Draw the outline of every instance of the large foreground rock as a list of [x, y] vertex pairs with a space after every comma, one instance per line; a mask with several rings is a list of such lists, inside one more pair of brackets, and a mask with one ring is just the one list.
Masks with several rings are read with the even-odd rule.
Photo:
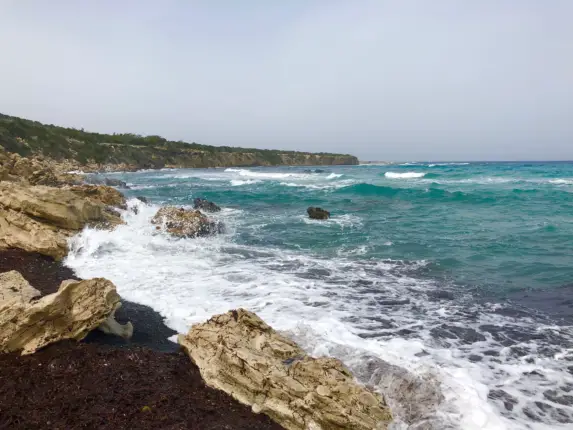
[[5, 182], [0, 182], [0, 249], [17, 248], [32, 252], [37, 252], [59, 260], [67, 254], [67, 239], [87, 225], [103, 227], [111, 227], [122, 223], [119, 214], [108, 211], [106, 205], [99, 200], [83, 197], [70, 190], [43, 186], [30, 186], [23, 183]]
[[219, 223], [212, 221], [198, 210], [189, 210], [172, 206], [167, 206], [161, 208], [152, 219], [151, 222], [160, 228], [164, 227], [166, 231], [175, 236], [189, 238], [212, 235], [221, 231], [222, 227]]
[[115, 321], [114, 314], [121, 303], [115, 287], [110, 281], [102, 278], [80, 281], [70, 280], [62, 282], [57, 292], [38, 299], [39, 294], [16, 270], [0, 274], [0, 353], [20, 351], [24, 354], [29, 354], [51, 343], [66, 339], [82, 340], [92, 329], [99, 328], [105, 332], [119, 335], [125, 338], [131, 337], [133, 330], [131, 323], [122, 326]]
[[332, 358], [312, 358], [292, 341], [280, 335], [257, 316], [243, 309], [215, 316], [205, 323], [193, 326], [187, 335], [179, 335], [179, 342], [199, 368], [202, 376], [208, 385], [225, 391], [241, 402], [252, 406], [253, 411], [265, 413], [288, 430], [335, 430], [352, 429], [357, 430], [386, 429], [392, 417], [383, 397], [356, 383], [350, 372], [339, 360]]

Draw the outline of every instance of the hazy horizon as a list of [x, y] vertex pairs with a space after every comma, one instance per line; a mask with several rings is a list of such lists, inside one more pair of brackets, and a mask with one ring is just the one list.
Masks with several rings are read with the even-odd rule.
[[110, 0], [95, 2], [21, 0], [0, 0], [0, 34], [6, 42], [0, 61], [4, 78], [0, 82], [0, 113], [102, 133], [127, 132], [211, 145], [325, 152], [351, 153], [361, 160], [398, 161], [439, 161], [573, 160], [573, 57], [569, 51], [573, 36], [573, 3], [562, 0], [543, 3], [531, 0], [460, 2], [452, 0], [399, 2], [369, 0], [268, 2], [256, 0], [239, 3], [228, 1], [128, 1], [118, 4]]

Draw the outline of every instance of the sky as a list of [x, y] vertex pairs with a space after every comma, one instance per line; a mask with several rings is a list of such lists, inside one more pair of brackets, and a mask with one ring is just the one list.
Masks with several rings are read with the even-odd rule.
[[94, 131], [151, 134], [205, 144], [350, 153], [364, 160], [573, 160], [573, 1], [567, 0], [227, 0], [97, 0], [0, 0], [0, 113]]

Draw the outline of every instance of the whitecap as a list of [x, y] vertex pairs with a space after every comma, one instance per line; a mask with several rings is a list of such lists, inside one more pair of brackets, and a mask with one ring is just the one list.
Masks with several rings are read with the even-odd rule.
[[230, 181], [230, 184], [233, 186], [238, 186], [255, 184], [261, 182], [257, 180], [246, 180], [234, 179]]
[[403, 173], [395, 172], [385, 172], [385, 177], [393, 179], [405, 179], [420, 178], [426, 175], [424, 174], [426, 173], [418, 172], [401, 172]]
[[343, 176], [343, 174], [340, 174], [333, 173], [329, 174], [326, 178], [327, 179], [334, 179], [339, 178]]

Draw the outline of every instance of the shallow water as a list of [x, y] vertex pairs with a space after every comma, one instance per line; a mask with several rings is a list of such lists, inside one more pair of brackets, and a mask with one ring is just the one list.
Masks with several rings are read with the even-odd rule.
[[[238, 306], [255, 311], [277, 329], [284, 330], [311, 353], [335, 355], [349, 365], [363, 382], [372, 384], [391, 396], [399, 410], [400, 428], [428, 425], [432, 428], [489, 429], [540, 429], [573, 427], [573, 240], [573, 163], [412, 163], [386, 166], [251, 168], [151, 171], [113, 175], [133, 185], [128, 196], [145, 195], [155, 204], [147, 207], [133, 200], [140, 213], [125, 213], [127, 224], [112, 232], [86, 230], [73, 240], [73, 251], [66, 262], [82, 276], [105, 276], [115, 282], [124, 298], [153, 307], [164, 315], [169, 326], [183, 333], [191, 324]], [[227, 234], [215, 238], [178, 240], [156, 232], [148, 222], [160, 204], [190, 205], [194, 197], [210, 198], [225, 209], [214, 216], [227, 224]], [[428, 402], [426, 410], [408, 414], [396, 387], [401, 367], [413, 373]], [[312, 204], [329, 210], [333, 217], [325, 222], [308, 220], [305, 211]], [[389, 371], [386, 362], [400, 367]], [[380, 375], [393, 374], [391, 382]], [[434, 389], [441, 391], [441, 402]]]

